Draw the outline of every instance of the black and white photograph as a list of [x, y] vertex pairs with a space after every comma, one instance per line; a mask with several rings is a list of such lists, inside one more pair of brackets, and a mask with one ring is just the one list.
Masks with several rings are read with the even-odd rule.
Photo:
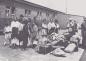
[[86, 0], [0, 0], [0, 61], [86, 61], [86, 24], [86, 9], [85, 4], [86, 6]]

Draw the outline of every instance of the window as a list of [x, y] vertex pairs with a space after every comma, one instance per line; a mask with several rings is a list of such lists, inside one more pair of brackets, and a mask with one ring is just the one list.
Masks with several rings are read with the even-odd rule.
[[28, 14], [31, 14], [31, 10], [28, 10]]
[[25, 13], [26, 15], [28, 10], [26, 9], [25, 9]]
[[9, 16], [10, 10], [10, 6], [6, 6], [6, 8], [5, 12], [7, 17]]
[[38, 11], [37, 15], [41, 15], [43, 13], [39, 11]]
[[11, 14], [14, 14], [15, 12], [15, 7], [12, 7], [11, 10]]
[[10, 9], [10, 6], [6, 6], [6, 9]]
[[49, 16], [49, 13], [46, 13], [46, 16]]

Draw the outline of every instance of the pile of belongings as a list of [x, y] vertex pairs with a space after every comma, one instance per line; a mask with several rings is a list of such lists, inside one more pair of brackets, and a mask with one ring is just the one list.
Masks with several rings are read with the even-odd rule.
[[66, 53], [60, 48], [62, 47], [60, 47], [51, 52], [49, 53], [55, 56], [62, 57], [66, 57]]
[[59, 46], [61, 42], [61, 46], [63, 42], [64, 43], [65, 42], [65, 38], [63, 34], [51, 33], [53, 34], [49, 35], [48, 39], [50, 40], [50, 44], [53, 46], [59, 44]]
[[36, 51], [41, 54], [45, 54], [49, 53], [50, 50], [51, 52], [50, 48], [51, 50], [51, 46], [47, 45], [49, 40], [48, 39], [48, 38], [44, 36], [40, 36], [40, 37], [37, 44]]
[[68, 45], [65, 49], [64, 51], [67, 52], [72, 53], [70, 52], [78, 51], [78, 47], [80, 42], [80, 38], [77, 34], [77, 33], [71, 37]]
[[[66, 57], [67, 55], [65, 54], [74, 53], [72, 52], [77, 52], [78, 51], [79, 43], [81, 39], [81, 38], [78, 34], [77, 32], [76, 34], [71, 37], [69, 41], [67, 40], [66, 39], [67, 44], [66, 48], [63, 44], [63, 46], [57, 46], [60, 48], [56, 48], [54, 51], [50, 52], [52, 55], [62, 57]], [[64, 37], [64, 39], [65, 39], [65, 38]]]
[[56, 49], [55, 45], [61, 41], [63, 42], [64, 38], [65, 38], [64, 35], [59, 34], [55, 33], [52, 33], [51, 35], [44, 37], [46, 36], [40, 36], [39, 41], [38, 39], [38, 44], [37, 48], [38, 46], [37, 50], [38, 52], [46, 54], [49, 53], [55, 49]]
[[55, 40], [59, 42], [60, 40], [64, 40], [65, 38], [63, 34], [52, 33], [51, 36], [50, 34], [48, 38], [53, 41], [55, 41]]

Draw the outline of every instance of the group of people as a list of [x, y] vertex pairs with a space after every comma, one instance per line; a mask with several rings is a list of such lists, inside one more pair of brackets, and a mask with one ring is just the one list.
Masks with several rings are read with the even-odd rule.
[[14, 46], [17, 47], [15, 46], [19, 47], [18, 46], [24, 49], [26, 49], [28, 45], [31, 46], [33, 45], [35, 39], [36, 40], [41, 39], [38, 37], [42, 36], [42, 37], [46, 36], [46, 37], [54, 32], [58, 33], [59, 27], [58, 21], [56, 20], [50, 20], [47, 24], [47, 20], [45, 19], [43, 20], [41, 26], [39, 26], [36, 21], [37, 20], [32, 20], [29, 18], [27, 18], [22, 15], [21, 14], [19, 19], [13, 19], [10, 24], [11, 25], [6, 25], [6, 27], [4, 29], [5, 36], [6, 42], [5, 40], [4, 45], [9, 44], [9, 46], [14, 47]]
[[[14, 45], [15, 46], [17, 45], [15, 44], [20, 45], [21, 40], [22, 41], [26, 41], [24, 42], [23, 43], [23, 48], [27, 46], [26, 45], [28, 40], [28, 34], [29, 36], [28, 32], [28, 28], [27, 24], [28, 26], [28, 21], [24, 20], [23, 21], [23, 16], [21, 14], [20, 19], [13, 19], [10, 24], [5, 27], [4, 29], [5, 37], [6, 41], [5, 41], [4, 45], [9, 44], [10, 46]], [[8, 40], [8, 44], [7, 42]], [[23, 38], [22, 39], [22, 37], [23, 37]]]
[[[52, 49], [53, 47], [53, 46], [58, 46], [58, 45], [60, 46], [64, 46], [63, 50], [65, 51], [69, 51], [71, 52], [76, 50], [77, 52], [78, 50], [79, 44], [82, 39], [82, 45], [83, 44], [85, 47], [84, 43], [85, 43], [83, 40], [85, 40], [85, 35], [83, 35], [84, 34], [83, 32], [85, 28], [84, 27], [83, 29], [84, 25], [81, 25], [81, 29], [77, 27], [79, 26], [78, 25], [76, 21], [71, 19], [69, 21], [67, 25], [66, 30], [63, 30], [67, 32], [63, 32], [61, 35], [60, 33], [61, 29], [60, 31], [60, 26], [58, 20], [54, 19], [50, 19], [50, 21], [45, 20], [47, 19], [42, 20], [40, 24], [39, 25], [39, 21], [37, 22], [35, 17], [33, 20], [29, 18], [27, 18], [22, 15], [21, 14], [19, 19], [13, 19], [10, 24], [11, 25], [6, 25], [5, 29], [4, 27], [5, 39], [6, 39], [4, 43], [4, 45], [7, 45], [7, 43], [10, 47], [15, 48], [19, 48], [17, 47], [24, 49], [24, 50], [28, 47], [33, 47], [31, 48], [35, 47], [37, 52], [39, 52], [41, 49], [43, 53], [42, 47], [45, 51], [45, 48], [49, 50], [48, 48]], [[81, 34], [82, 32], [82, 37], [78, 34], [80, 33], [79, 30], [82, 30]], [[57, 47], [54, 47], [55, 48]]]

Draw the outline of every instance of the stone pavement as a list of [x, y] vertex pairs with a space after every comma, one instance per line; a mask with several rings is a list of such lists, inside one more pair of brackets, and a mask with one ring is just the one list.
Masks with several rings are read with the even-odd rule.
[[67, 57], [57, 57], [49, 54], [45, 55], [37, 54], [33, 55], [29, 56], [31, 55], [26, 55], [27, 53], [26, 54], [23, 52], [25, 55], [23, 55], [23, 57], [22, 61], [29, 61], [27, 60], [32, 61], [79, 61], [80, 58], [82, 54], [83, 50], [81, 49], [79, 49], [79, 52], [76, 52], [71, 54], [67, 54]]
[[50, 54], [45, 55], [39, 54], [34, 51], [34, 49], [28, 48], [27, 50], [23, 51], [19, 49], [12, 49], [6, 46], [3, 46], [4, 37], [2, 36], [0, 36], [0, 61], [79, 61], [80, 58], [83, 52], [83, 49], [79, 49], [79, 52], [76, 52], [71, 54], [67, 54], [67, 57], [62, 58], [64, 57], [57, 57]]

